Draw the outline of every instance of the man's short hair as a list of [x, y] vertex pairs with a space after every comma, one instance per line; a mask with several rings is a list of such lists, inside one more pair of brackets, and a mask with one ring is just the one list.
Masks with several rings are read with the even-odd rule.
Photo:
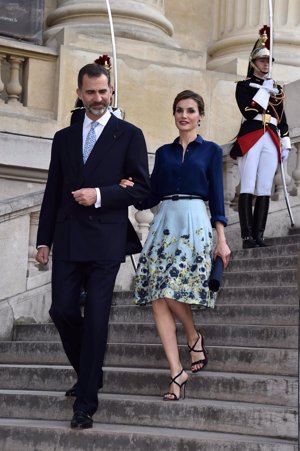
[[95, 77], [97, 78], [101, 76], [101, 75], [105, 75], [106, 76], [108, 80], [108, 84], [110, 85], [110, 75], [106, 68], [103, 66], [95, 63], [91, 63], [86, 65], [81, 68], [78, 74], [78, 88], [81, 89], [83, 84], [83, 78], [85, 74], [89, 77]]

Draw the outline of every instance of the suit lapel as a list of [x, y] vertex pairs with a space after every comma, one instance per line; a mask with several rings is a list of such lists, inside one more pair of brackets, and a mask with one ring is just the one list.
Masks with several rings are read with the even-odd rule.
[[73, 173], [77, 175], [76, 180], [81, 179], [84, 166], [83, 164], [82, 149], [82, 130], [83, 122], [81, 121], [70, 127], [70, 135], [69, 158], [69, 165], [73, 165], [74, 169]]

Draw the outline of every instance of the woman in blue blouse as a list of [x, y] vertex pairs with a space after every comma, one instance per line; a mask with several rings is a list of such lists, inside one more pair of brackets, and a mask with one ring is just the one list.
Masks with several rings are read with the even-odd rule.
[[[204, 103], [201, 96], [191, 91], [187, 90], [178, 94], [174, 101], [173, 108], [175, 124], [179, 131], [179, 137], [172, 143], [164, 145], [157, 150], [153, 172], [151, 176], [151, 197], [135, 207], [139, 209], [151, 208], [159, 203], [145, 244], [139, 260], [135, 282], [135, 300], [138, 305], [146, 305], [151, 302], [156, 325], [170, 368], [171, 379], [169, 389], [162, 399], [169, 401], [174, 401], [179, 399], [188, 379], [188, 374], [184, 371], [180, 360], [176, 332], [175, 317], [183, 324], [187, 338], [187, 343], [191, 358], [191, 371], [195, 373], [203, 369], [207, 363], [207, 353], [204, 343], [204, 337], [196, 330], [190, 306], [214, 307], [215, 293], [209, 290], [208, 281], [211, 270], [212, 257], [221, 256], [225, 268], [229, 263], [230, 250], [226, 242], [224, 231], [227, 222], [224, 211], [222, 172], [222, 149], [216, 144], [205, 140], [197, 134], [197, 128], [204, 115]], [[213, 253], [212, 247], [212, 226], [217, 230], [217, 244]], [[129, 186], [129, 181], [121, 180], [121, 187]], [[208, 217], [205, 201], [208, 201], [211, 218]]]

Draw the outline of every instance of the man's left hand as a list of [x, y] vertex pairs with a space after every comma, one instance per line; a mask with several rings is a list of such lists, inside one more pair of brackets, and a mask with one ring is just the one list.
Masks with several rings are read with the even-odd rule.
[[83, 188], [72, 192], [75, 201], [81, 205], [86, 206], [91, 206], [95, 204], [97, 199], [96, 191], [95, 188]]

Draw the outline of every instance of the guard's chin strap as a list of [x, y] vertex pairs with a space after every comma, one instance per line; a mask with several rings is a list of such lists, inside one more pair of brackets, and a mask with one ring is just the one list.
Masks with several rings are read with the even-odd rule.
[[269, 72], [267, 71], [265, 71], [265, 72], [258, 68], [257, 64], [256, 66], [255, 64], [252, 60], [250, 63], [251, 65], [255, 70], [257, 72], [261, 74], [265, 77], [267, 76]]
[[263, 75], [264, 78], [267, 78], [268, 77], [268, 73], [270, 72], [266, 71], [268, 72], [264, 72], [260, 70], [259, 72]]

